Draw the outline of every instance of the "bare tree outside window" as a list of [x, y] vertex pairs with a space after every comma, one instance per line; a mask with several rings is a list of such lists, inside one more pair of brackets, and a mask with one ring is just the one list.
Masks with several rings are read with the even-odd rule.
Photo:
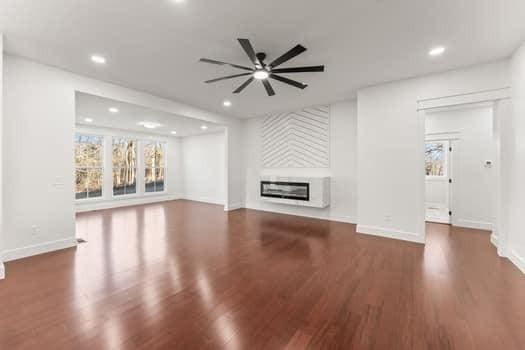
[[102, 197], [103, 181], [103, 137], [99, 136], [80, 134], [76, 133], [75, 136], [75, 197], [78, 200], [92, 198]]
[[144, 145], [145, 174], [145, 192], [163, 192], [165, 187], [165, 147], [164, 143], [158, 142], [149, 142]]
[[445, 167], [446, 147], [444, 143], [440, 142], [427, 142], [425, 146], [425, 171], [427, 176], [445, 176]]
[[137, 142], [136, 140], [121, 138], [113, 138], [113, 152], [112, 156], [113, 170], [113, 195], [116, 196], [136, 193], [136, 183], [137, 161]]

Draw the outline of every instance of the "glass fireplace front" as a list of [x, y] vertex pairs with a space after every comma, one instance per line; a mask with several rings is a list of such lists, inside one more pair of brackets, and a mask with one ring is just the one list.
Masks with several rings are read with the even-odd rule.
[[261, 181], [260, 185], [261, 195], [263, 197], [267, 197], [287, 199], [300, 200], [305, 201], [309, 201], [309, 183], [291, 182], [283, 182]]

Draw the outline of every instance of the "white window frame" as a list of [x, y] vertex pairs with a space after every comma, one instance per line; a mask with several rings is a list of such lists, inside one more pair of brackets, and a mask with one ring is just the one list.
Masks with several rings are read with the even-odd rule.
[[[142, 189], [144, 196], [152, 196], [166, 194], [167, 192], [167, 178], [168, 170], [167, 145], [167, 141], [163, 141], [152, 139], [148, 140], [144, 140], [143, 142], [141, 155], [142, 159], [141, 166], [142, 164], [142, 174], [143, 182]], [[145, 176], [146, 169], [155, 169], [161, 167], [156, 167], [152, 168], [146, 167], [145, 160], [145, 148], [146, 144], [150, 144], [151, 143], [157, 143], [162, 145], [164, 161], [164, 181], [163, 190], [159, 191], [147, 192], [146, 189], [146, 181]]]
[[[443, 171], [443, 175], [425, 175], [427, 180], [434, 180], [445, 179], [449, 177], [449, 154], [450, 142], [447, 140], [426, 140], [425, 143], [425, 150], [426, 148], [426, 144], [431, 143], [440, 143], [444, 145], [444, 156]], [[426, 165], [426, 161], [425, 159], [425, 163]]]
[[[114, 200], [125, 199], [136, 197], [139, 197], [139, 187], [138, 176], [140, 169], [140, 154], [139, 139], [130, 136], [110, 135], [111, 143], [111, 194], [110, 198]], [[115, 194], [114, 192], [113, 173], [116, 168], [114, 167], [113, 162], [113, 148], [115, 139], [130, 141], [134, 141], [136, 150], [136, 160], [135, 183], [135, 192], [131, 193]]]
[[104, 184], [105, 174], [105, 154], [106, 150], [105, 143], [105, 136], [100, 134], [80, 131], [75, 131], [74, 139], [74, 143], [76, 146], [76, 135], [86, 136], [91, 137], [97, 137], [101, 139], [101, 167], [79, 167], [76, 163], [76, 159], [74, 166], [74, 175], [76, 179], [76, 173], [78, 169], [87, 169], [87, 171], [95, 169], [100, 169], [102, 179], [101, 196], [95, 197], [89, 197], [89, 191], [87, 191], [87, 198], [76, 198], [76, 191], [74, 194], [75, 198], [75, 202], [84, 203], [89, 202], [100, 201], [104, 199], [105, 195], [105, 188]]

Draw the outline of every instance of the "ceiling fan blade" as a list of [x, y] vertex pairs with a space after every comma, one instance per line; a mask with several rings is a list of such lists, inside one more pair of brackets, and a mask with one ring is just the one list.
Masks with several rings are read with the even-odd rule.
[[278, 75], [272, 74], [270, 74], [270, 78], [274, 79], [279, 81], [293, 86], [302, 89], [304, 89], [309, 85], [286, 78]]
[[246, 70], [253, 71], [253, 69], [248, 67], [238, 65], [230, 63], [218, 61], [210, 59], [205, 58], [201, 58], [200, 61], [201, 62], [219, 65], [228, 65], [235, 68]]
[[274, 96], [275, 94], [275, 92], [272, 87], [270, 83], [267, 79], [263, 79], [265, 80], [261, 80], [265, 88], [268, 95], [269, 96]]
[[255, 51], [253, 47], [248, 39], [238, 39], [239, 42], [242, 47], [250, 59], [255, 65], [259, 65], [262, 66], [262, 64], [257, 57]]
[[235, 90], [234, 89], [233, 93], [237, 94], [241, 92], [243, 90], [250, 84], [253, 82], [254, 78], [252, 75], [246, 82], [245, 82]]
[[230, 79], [243, 76], [252, 75], [252, 73], [241, 73], [243, 74], [239, 74], [228, 76], [222, 77], [210, 80], [205, 81], [205, 83], [211, 83], [223, 80]]
[[298, 45], [293, 48], [281, 56], [276, 59], [271, 63], [268, 65], [271, 67], [276, 67], [295, 57], [300, 54], [307, 50], [306, 49], [306, 48], [301, 45]]
[[292, 73], [313, 72], [324, 72], [324, 66], [307, 66], [305, 67], [298, 67], [274, 69], [270, 72], [275, 73]]

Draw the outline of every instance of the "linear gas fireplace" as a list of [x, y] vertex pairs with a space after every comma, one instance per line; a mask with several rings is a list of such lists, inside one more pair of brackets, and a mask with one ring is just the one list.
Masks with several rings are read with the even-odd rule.
[[271, 181], [260, 181], [260, 191], [261, 197], [265, 197], [286, 199], [290, 199], [304, 201], [310, 201], [310, 188], [308, 182], [293, 182]]

